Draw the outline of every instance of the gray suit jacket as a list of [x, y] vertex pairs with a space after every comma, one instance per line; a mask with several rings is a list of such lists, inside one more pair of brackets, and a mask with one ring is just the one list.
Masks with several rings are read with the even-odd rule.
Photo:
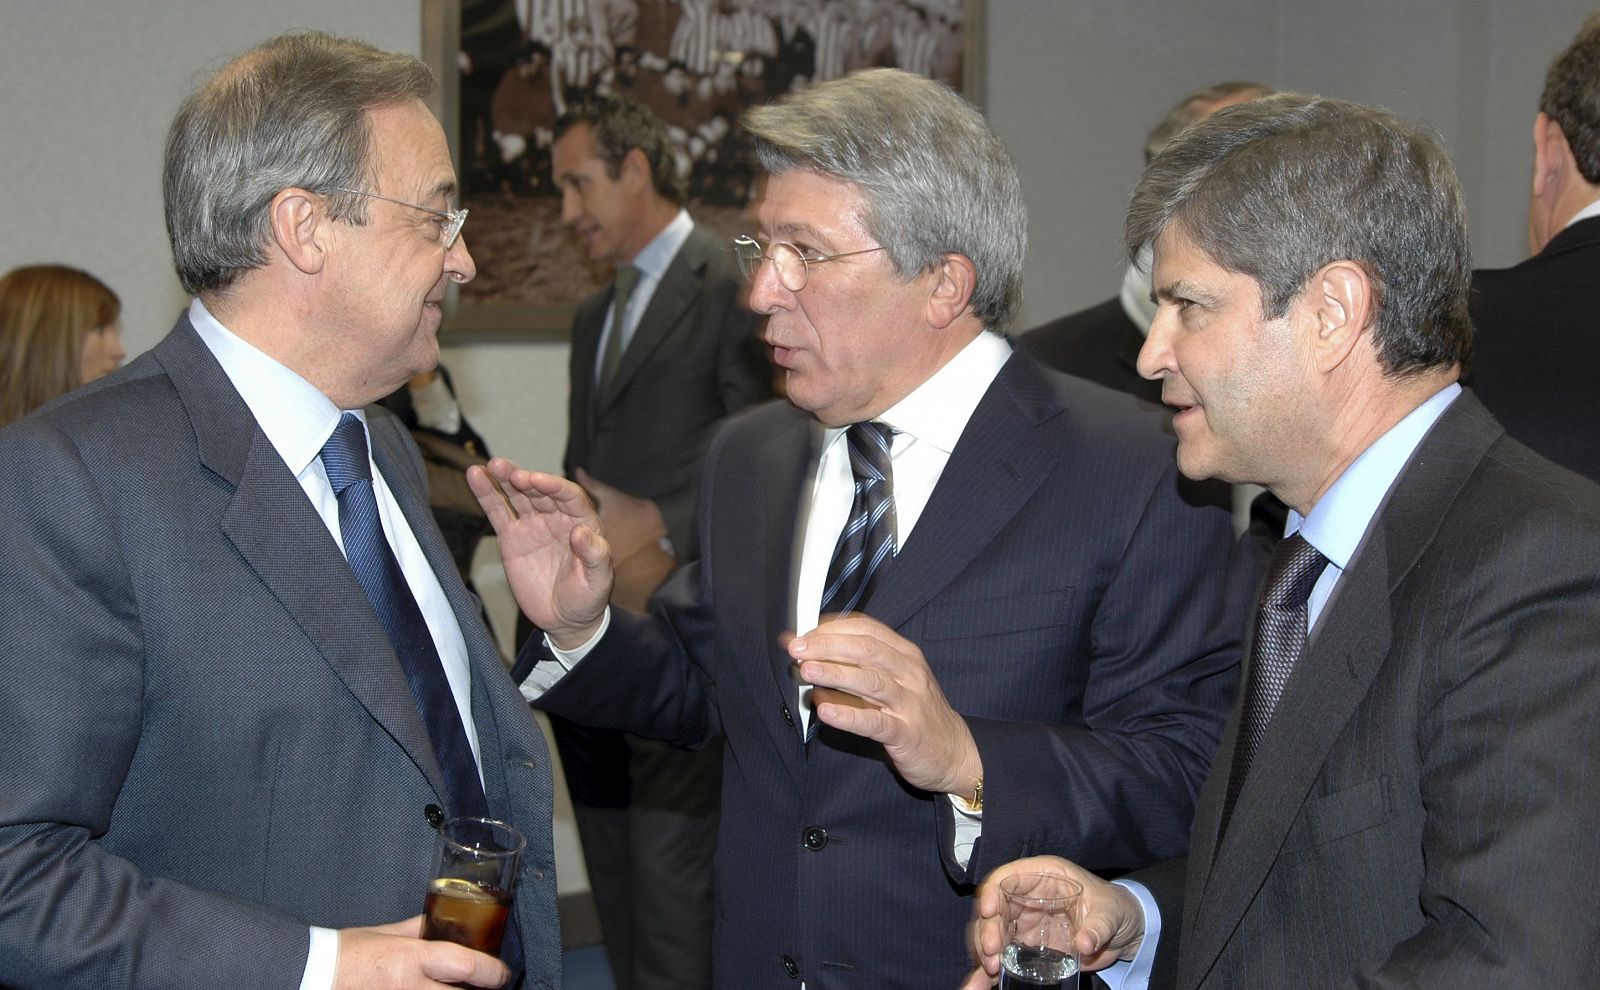
[[[1600, 490], [1511, 440], [1469, 391], [1445, 412], [1402, 473], [1321, 619], [1280, 703], [1219, 847], [1218, 824], [1238, 722], [1231, 721], [1198, 807], [1183, 891], [1176, 985], [1183, 988], [1332, 987], [1593, 986], [1600, 959], [1600, 695]], [[1179, 869], [1151, 877], [1165, 920], [1177, 919]], [[1160, 943], [1167, 957], [1178, 932], [1165, 932]]]
[[[307, 954], [307, 925], [338, 927], [395, 921], [420, 912], [434, 839], [424, 808], [445, 805], [439, 770], [400, 664], [340, 551], [296, 481], [185, 316], [164, 341], [125, 369], [0, 432], [0, 587], [0, 724], [6, 725], [7, 755], [0, 763], [0, 986], [15, 988], [120, 987], [297, 987]], [[472, 702], [490, 808], [529, 836], [515, 907], [531, 987], [557, 986], [560, 972], [550, 825], [551, 782], [545, 743], [511, 682], [429, 514], [420, 459], [397, 419], [375, 407], [368, 411], [374, 456], [448, 596], [467, 642], [472, 670]]]
[[602, 330], [614, 293], [609, 285], [580, 304], [573, 320], [570, 366], [569, 432], [563, 467], [569, 478], [579, 466], [599, 480], [658, 504], [679, 558], [690, 559], [694, 553], [693, 516], [701, 464], [717, 426], [726, 417], [772, 394], [773, 370], [757, 333], [761, 320], [742, 304], [743, 283], [738, 274], [729, 244], [697, 225], [669, 266], [645, 310], [610, 388], [596, 397], [595, 373]]

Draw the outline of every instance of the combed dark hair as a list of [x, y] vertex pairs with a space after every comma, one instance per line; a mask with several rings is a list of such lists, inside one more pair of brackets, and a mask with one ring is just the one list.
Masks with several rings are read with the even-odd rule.
[[834, 80], [746, 112], [742, 120], [757, 159], [766, 172], [815, 171], [847, 181], [860, 188], [865, 206], [860, 223], [889, 254], [898, 275], [908, 279], [937, 265], [945, 253], [960, 253], [972, 260], [978, 274], [970, 305], [986, 329], [1004, 332], [1014, 319], [1021, 300], [1027, 219], [1018, 176], [1009, 152], [976, 109], [942, 83], [896, 69], [872, 69]]
[[330, 217], [361, 225], [367, 219], [364, 197], [330, 191], [335, 188], [359, 189], [371, 182], [369, 111], [430, 97], [435, 86], [431, 70], [412, 55], [386, 52], [365, 43], [316, 32], [299, 32], [276, 37], [235, 58], [184, 100], [174, 120], [166, 144], [163, 185], [167, 228], [179, 279], [188, 293], [223, 291], [247, 271], [264, 264], [270, 233], [269, 206], [278, 191], [297, 187], [329, 196]]
[[1151, 163], [1132, 196], [1125, 227], [1125, 246], [1131, 259], [1169, 228], [1177, 229], [1224, 268], [1250, 276], [1260, 285], [1266, 318], [1279, 318], [1319, 268], [1344, 259], [1362, 265], [1375, 285], [1377, 354], [1387, 374], [1398, 375], [1470, 361], [1472, 327], [1466, 310], [1471, 267], [1463, 204], [1455, 173], [1440, 145], [1422, 130], [1403, 123], [1387, 111], [1319, 97], [1286, 94], [1224, 108], [1183, 132]]
[[596, 156], [606, 165], [608, 175], [613, 179], [617, 178], [623, 160], [630, 150], [637, 149], [643, 154], [651, 169], [653, 184], [657, 193], [675, 205], [680, 205], [686, 200], [687, 180], [678, 170], [664, 122], [643, 104], [629, 97], [611, 94], [596, 94], [583, 97], [558, 118], [554, 130], [556, 140], [578, 124], [587, 124], [592, 130]]
[[1539, 108], [1559, 125], [1574, 155], [1579, 170], [1586, 182], [1600, 184], [1600, 12], [1588, 18], [1573, 41], [1552, 63], [1548, 70]]
[[1198, 90], [1188, 95], [1169, 111], [1147, 136], [1144, 151], [1146, 165], [1178, 134], [1204, 116], [1205, 109], [1219, 101], [1244, 94], [1257, 98], [1271, 94], [1272, 88], [1260, 83], [1245, 81], [1224, 81]]

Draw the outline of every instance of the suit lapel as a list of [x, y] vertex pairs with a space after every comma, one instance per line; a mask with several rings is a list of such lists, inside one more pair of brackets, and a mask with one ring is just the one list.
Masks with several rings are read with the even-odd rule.
[[155, 351], [190, 414], [202, 463], [235, 490], [220, 524], [225, 535], [365, 709], [412, 757], [437, 793], [443, 794], [443, 782], [425, 728], [392, 647], [334, 539], [212, 355], [184, 318]]
[[807, 517], [814, 473], [821, 447], [822, 428], [807, 415], [791, 408], [792, 417], [786, 427], [763, 446], [755, 476], [764, 480], [766, 491], [756, 502], [760, 516], [757, 522], [759, 565], [752, 573], [787, 577], [756, 582], [766, 597], [761, 604], [769, 659], [767, 684], [754, 684], [754, 696], [759, 698], [772, 689], [796, 717], [795, 727], [784, 723], [776, 744], [798, 787], [804, 766], [804, 752], [798, 727], [800, 713], [794, 710], [797, 700], [797, 683], [792, 676], [790, 656], [780, 647], [781, 638], [796, 627], [794, 602], [803, 520]]
[[657, 286], [635, 329], [634, 335], [623, 354], [614, 379], [602, 387], [598, 409], [602, 413], [612, 405], [653, 354], [671, 334], [703, 290], [707, 261], [696, 236], [699, 232], [697, 227], [673, 259]]
[[1038, 440], [1037, 432], [1047, 420], [1063, 411], [1050, 385], [1028, 358], [1013, 354], [974, 410], [912, 533], [878, 584], [866, 611], [892, 627], [899, 627], [955, 577], [1002, 531], [1058, 463], [1044, 452], [1055, 448]]
[[1344, 727], [1369, 691], [1391, 648], [1392, 599], [1434, 537], [1446, 511], [1492, 442], [1503, 432], [1473, 396], [1465, 392], [1446, 410], [1412, 456], [1318, 622], [1315, 633], [1289, 681], [1220, 845], [1215, 840], [1238, 727], [1236, 711], [1202, 793], [1191, 842], [1192, 857], [1187, 886], [1179, 985], [1197, 985], [1215, 963], [1265, 881]]

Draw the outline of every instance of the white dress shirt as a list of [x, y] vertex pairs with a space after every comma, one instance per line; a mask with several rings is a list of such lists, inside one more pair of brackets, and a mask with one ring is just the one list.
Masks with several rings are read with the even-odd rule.
[[[342, 552], [337, 499], [320, 458], [320, 451], [339, 422], [343, 411], [302, 377], [229, 331], [195, 298], [189, 308], [189, 320], [245, 402], [259, 426], [300, 485]], [[465, 640], [448, 600], [375, 462], [371, 464], [373, 487], [384, 532], [434, 640], [481, 777], [481, 758], [471, 710], [471, 681]], [[311, 927], [311, 947], [300, 990], [325, 990], [332, 987], [338, 947], [337, 931]], [[349, 410], [364, 421], [363, 410]]]

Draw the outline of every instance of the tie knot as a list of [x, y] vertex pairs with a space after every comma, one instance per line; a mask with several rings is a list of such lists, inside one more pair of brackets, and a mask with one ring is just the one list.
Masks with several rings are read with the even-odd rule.
[[1274, 607], [1293, 608], [1304, 604], [1317, 580], [1328, 562], [1324, 556], [1298, 533], [1280, 542], [1272, 556], [1263, 600]]
[[635, 287], [641, 275], [641, 270], [632, 265], [622, 265], [616, 271], [614, 280], [615, 286], [615, 295], [620, 305], [625, 305], [628, 298]]
[[346, 412], [321, 450], [321, 458], [330, 483], [336, 496], [342, 494], [345, 488], [359, 480], [370, 480], [371, 475], [366, 431], [361, 420], [352, 413]]
[[894, 430], [886, 424], [871, 421], [854, 423], [847, 429], [847, 443], [852, 471], [858, 480], [870, 482], [884, 480], [890, 476], [891, 447]]

